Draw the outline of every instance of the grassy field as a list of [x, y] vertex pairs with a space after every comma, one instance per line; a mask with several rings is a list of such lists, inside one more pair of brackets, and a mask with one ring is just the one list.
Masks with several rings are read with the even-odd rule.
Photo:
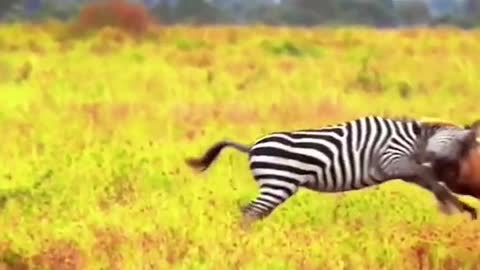
[[[439, 213], [432, 195], [416, 187], [395, 181], [375, 189], [336, 195], [319, 194], [303, 190], [266, 220], [247, 231], [239, 229], [240, 207], [255, 197], [257, 188], [249, 173], [246, 155], [227, 150], [207, 174], [197, 175], [182, 162], [187, 157], [199, 155], [215, 141], [226, 138], [247, 144], [271, 131], [318, 127], [369, 114], [441, 118], [464, 124], [477, 118], [480, 80], [480, 32], [467, 33], [450, 29], [389, 31], [362, 29], [276, 29], [261, 27], [243, 28], [175, 28], [154, 30], [148, 40], [135, 40], [121, 32], [111, 29], [77, 40], [61, 38], [61, 29], [54, 25], [39, 27], [14, 25], [0, 27], [0, 262], [0, 269], [272, 269], [480, 269], [480, 223], [470, 221], [467, 215], [445, 216]], [[466, 198], [473, 206], [480, 207], [476, 201]]]

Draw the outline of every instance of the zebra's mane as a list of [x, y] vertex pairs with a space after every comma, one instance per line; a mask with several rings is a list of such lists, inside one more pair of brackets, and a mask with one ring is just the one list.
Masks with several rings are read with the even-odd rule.
[[418, 119], [416, 119], [412, 117], [403, 115], [399, 116], [386, 115], [382, 115], [380, 116], [387, 119], [391, 119], [395, 121], [408, 122], [418, 122]]
[[[441, 119], [428, 117], [416, 118], [408, 116], [403, 115], [399, 116], [383, 115], [371, 115], [371, 116], [383, 118], [401, 122], [415, 123], [419, 128], [433, 130], [433, 131], [442, 128], [464, 128], [463, 126], [455, 124], [452, 122]], [[342, 122], [336, 122], [327, 124], [319, 128], [307, 128], [294, 130], [293, 132], [315, 132], [321, 129], [332, 129], [339, 128], [346, 124], [349, 121], [344, 121]], [[480, 119], [478, 124], [480, 128]]]
[[442, 119], [437, 118], [425, 117], [419, 118], [419, 119], [407, 116], [383, 116], [385, 117], [396, 121], [407, 122], [413, 122], [417, 123], [421, 126], [427, 128], [437, 129], [440, 128], [463, 128], [463, 127], [450, 121], [449, 121]]

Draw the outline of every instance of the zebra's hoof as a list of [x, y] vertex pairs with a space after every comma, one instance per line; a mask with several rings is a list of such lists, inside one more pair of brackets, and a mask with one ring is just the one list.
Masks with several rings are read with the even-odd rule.
[[465, 210], [468, 211], [470, 215], [472, 220], [477, 220], [477, 218], [478, 218], [476, 209], [472, 208], [470, 209]]

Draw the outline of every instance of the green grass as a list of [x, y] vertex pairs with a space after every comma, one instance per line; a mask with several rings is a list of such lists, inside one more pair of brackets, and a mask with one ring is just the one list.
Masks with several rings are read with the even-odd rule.
[[[440, 117], [463, 124], [477, 118], [478, 85], [480, 81], [478, 33], [467, 34], [446, 29], [409, 31], [389, 33], [365, 29], [297, 30], [256, 27], [241, 29], [215, 28], [181, 28], [163, 29], [152, 39], [136, 43], [118, 31], [106, 30], [89, 39], [59, 42], [48, 27], [2, 26], [0, 48], [5, 52], [0, 55], [0, 158], [0, 262], [0, 269], [18, 269], [23, 264], [29, 264], [31, 269], [419, 269], [480, 269], [478, 253], [480, 226], [466, 215], [446, 216], [439, 213], [432, 195], [416, 187], [397, 181], [373, 189], [336, 195], [302, 190], [267, 219], [257, 224], [249, 231], [241, 231], [239, 207], [256, 197], [257, 189], [248, 169], [247, 157], [235, 151], [226, 151], [205, 175], [194, 174], [182, 161], [187, 157], [199, 155], [217, 140], [227, 138], [248, 144], [270, 131], [318, 127], [369, 114]], [[115, 42], [114, 35], [122, 36], [124, 43]], [[477, 207], [479, 202], [467, 200]]]

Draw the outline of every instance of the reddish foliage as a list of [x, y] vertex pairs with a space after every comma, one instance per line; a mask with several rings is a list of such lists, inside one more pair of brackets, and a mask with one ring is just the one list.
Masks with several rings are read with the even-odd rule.
[[7, 243], [0, 243], [0, 270], [28, 270], [28, 261], [26, 258], [15, 252], [10, 249], [10, 245]]
[[461, 269], [463, 264], [461, 260], [452, 258], [448, 258], [443, 264], [442, 270], [443, 269], [448, 270], [452, 270]]
[[253, 109], [247, 108], [233, 104], [223, 104], [215, 106], [207, 106], [191, 104], [182, 105], [174, 114], [181, 129], [185, 131], [185, 136], [189, 141], [205, 134], [203, 128], [210, 122], [233, 124], [238, 127], [251, 126], [254, 122], [255, 124], [275, 121], [281, 123], [287, 128], [293, 129], [308, 128], [312, 126], [323, 126], [327, 123], [334, 123], [344, 121], [350, 114], [340, 106], [332, 103], [322, 103], [307, 109], [302, 109], [306, 107], [292, 102], [291, 105], [286, 106], [280, 105], [272, 105], [268, 113], [275, 118], [266, 119], [261, 117], [260, 112]]
[[279, 69], [285, 73], [292, 73], [295, 68], [295, 63], [294, 63], [291, 61], [287, 61], [283, 60], [285, 61], [279, 61], [278, 66]]
[[71, 105], [71, 112], [76, 116], [81, 115], [85, 117], [91, 124], [97, 127], [105, 127], [109, 124], [114, 126], [118, 124], [121, 125], [131, 117], [140, 111], [140, 107], [135, 107], [127, 104], [107, 105], [100, 103], [94, 103], [90, 104]]
[[173, 64], [178, 65], [183, 65], [195, 67], [200, 68], [207, 68], [211, 66], [215, 63], [215, 58], [211, 52], [207, 51], [202, 51], [198, 52], [194, 51], [192, 52], [184, 52], [180, 54], [176, 53], [172, 53], [167, 55], [167, 61]]
[[[190, 246], [192, 246], [192, 242], [173, 232], [164, 231], [162, 232], [154, 233], [146, 234], [148, 233], [143, 234], [140, 239], [142, 250], [145, 252], [161, 252], [165, 257], [168, 263], [172, 266], [178, 264], [184, 260], [187, 256]], [[199, 247], [199, 250], [202, 250], [202, 247]]]
[[325, 102], [312, 106], [307, 109], [302, 104], [292, 101], [290, 106], [284, 106], [272, 105], [271, 109], [271, 113], [277, 117], [277, 121], [290, 129], [308, 129], [312, 127], [319, 127], [340, 122], [345, 121], [349, 114], [343, 107], [333, 103]]
[[134, 34], [142, 34], [146, 33], [153, 21], [153, 20], [146, 8], [140, 4], [129, 3], [122, 0], [110, 0], [102, 2], [90, 4], [83, 9], [78, 19], [76, 27], [81, 32], [85, 31], [96, 30], [108, 26], [120, 28]]
[[121, 250], [122, 246], [128, 241], [127, 237], [122, 233], [112, 229], [108, 229], [104, 230], [96, 230], [96, 240], [95, 249], [99, 251], [103, 255], [107, 255], [109, 265], [109, 269], [122, 269], [122, 261]]
[[[459, 269], [468, 263], [472, 263], [477, 266], [479, 262], [477, 248], [479, 245], [478, 228], [475, 223], [459, 223], [458, 225], [452, 226], [445, 225], [440, 227], [437, 225], [424, 225], [420, 230], [415, 232], [416, 238], [417, 236], [419, 241], [405, 251], [405, 261], [408, 265], [408, 269], [431, 269], [435, 263], [435, 249], [439, 246], [443, 246], [448, 248], [448, 252], [445, 257], [441, 258], [439, 269]], [[405, 230], [412, 231], [414, 227], [406, 227]]]
[[32, 261], [35, 266], [49, 269], [64, 270], [78, 270], [86, 268], [86, 259], [84, 253], [72, 244], [73, 243], [58, 242], [54, 242], [48, 249], [41, 253], [33, 257]]
[[208, 122], [214, 120], [220, 123], [233, 123], [237, 126], [251, 125], [251, 124], [259, 121], [259, 117], [258, 112], [240, 107], [229, 105], [208, 106], [189, 104], [191, 105], [179, 107], [175, 113], [177, 120], [176, 121], [185, 133], [185, 137], [189, 140], [193, 140], [196, 138], [205, 134], [205, 132], [202, 127], [206, 126]]
[[417, 269], [425, 269], [425, 267], [429, 266], [429, 255], [428, 253], [430, 249], [427, 245], [420, 245], [416, 247], [415, 246], [414, 250], [416, 258], [417, 263], [419, 268]]

